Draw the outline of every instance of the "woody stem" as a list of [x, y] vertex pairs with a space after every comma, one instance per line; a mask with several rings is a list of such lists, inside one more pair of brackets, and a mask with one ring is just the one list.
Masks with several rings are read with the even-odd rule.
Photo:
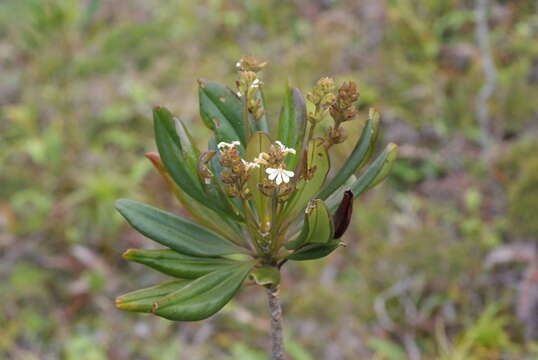
[[267, 290], [268, 302], [270, 312], [271, 320], [271, 328], [270, 330], [272, 342], [272, 351], [271, 360], [284, 360], [283, 333], [282, 316], [282, 312], [280, 300], [278, 294], [278, 289], [272, 288]]

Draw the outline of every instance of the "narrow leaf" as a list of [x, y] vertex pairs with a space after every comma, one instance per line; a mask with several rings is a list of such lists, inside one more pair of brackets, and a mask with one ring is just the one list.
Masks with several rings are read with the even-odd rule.
[[179, 278], [188, 279], [194, 279], [209, 273], [237, 263], [236, 261], [224, 258], [217, 257], [213, 258], [197, 257], [186, 255], [168, 249], [154, 250], [129, 249], [123, 255], [124, 259], [146, 265], [165, 274]]
[[333, 179], [325, 185], [322, 191], [316, 197], [324, 200], [330, 196], [335, 191], [355, 172], [365, 163], [364, 161], [370, 149], [374, 147], [376, 143], [372, 142], [374, 135], [374, 130], [377, 126], [375, 119], [370, 118], [367, 122], [358, 141], [357, 142], [355, 147], [348, 159]]
[[385, 179], [390, 172], [393, 164], [397, 157], [398, 151], [398, 147], [392, 143], [387, 146], [389, 153], [381, 169], [371, 183], [367, 186], [367, 190], [373, 188]]
[[335, 249], [339, 247], [339, 242], [338, 241], [327, 244], [309, 244], [301, 248], [292, 254], [287, 257], [287, 259], [292, 260], [299, 261], [312, 260], [324, 257], [332, 253]]
[[197, 174], [197, 166], [198, 160], [200, 156], [200, 152], [196, 146], [193, 140], [184, 123], [178, 118], [174, 118], [174, 123], [176, 132], [178, 136], [181, 148], [182, 156], [187, 166], [192, 174]]
[[196, 170], [196, 166], [193, 168], [188, 166], [188, 162], [183, 155], [183, 151], [180, 139], [176, 131], [176, 125], [171, 113], [165, 107], [155, 107], [153, 112], [154, 120], [154, 125], [156, 141], [159, 152], [166, 169], [172, 178], [180, 188], [192, 197], [203, 203], [206, 199], [202, 192], [201, 185]]
[[143, 204], [132, 200], [123, 199], [116, 201], [116, 207], [119, 211], [133, 227], [144, 235], [174, 250], [188, 255], [199, 256], [216, 256], [244, 252], [244, 250], [210, 230], [188, 220], [148, 205]]
[[296, 88], [292, 88], [287, 84], [282, 108], [280, 114], [278, 128], [278, 139], [286, 146], [297, 150], [297, 155], [289, 154], [287, 160], [287, 167], [294, 170], [298, 158], [300, 155], [306, 129], [306, 108], [304, 99], [300, 91]]
[[359, 168], [360, 168], [370, 160], [373, 154], [375, 149], [375, 145], [379, 136], [380, 115], [378, 111], [374, 108], [370, 108], [369, 111], [369, 119], [371, 119], [373, 123], [373, 135], [371, 141], [372, 146], [369, 148], [367, 153], [363, 160], [359, 166]]
[[199, 96], [200, 112], [202, 119], [206, 126], [215, 132], [217, 138], [217, 142], [223, 141], [230, 142], [238, 140], [244, 145], [246, 144], [245, 125], [243, 120], [242, 105], [241, 101], [233, 91], [221, 84], [204, 80], [199, 80]]
[[235, 294], [239, 289], [241, 285], [250, 272], [253, 265], [253, 262], [243, 264], [234, 266], [207, 274], [193, 281], [187, 286], [178, 290], [155, 302], [153, 308], [153, 313], [168, 319], [178, 321], [195, 321], [204, 319], [209, 317], [221, 309]]
[[[189, 151], [195, 155], [196, 150], [191, 150], [187, 151], [188, 144], [182, 145], [180, 137], [177, 132], [176, 123], [171, 114], [168, 110], [162, 107], [156, 107], [154, 110], [154, 124], [157, 146], [163, 163], [170, 176], [181, 189], [191, 197], [199, 202], [203, 205], [215, 211], [224, 217], [229, 217], [242, 222], [242, 218], [235, 213], [222, 198], [214, 196], [216, 194], [207, 194], [203, 188], [198, 175], [197, 164], [197, 157], [194, 161], [194, 165], [189, 159]], [[188, 136], [185, 132], [182, 136]]]
[[307, 243], [328, 243], [333, 237], [333, 222], [329, 211], [324, 202], [318, 199], [313, 199], [305, 212], [305, 217], [302, 230], [300, 234], [296, 239], [284, 244], [285, 247], [290, 250], [294, 250]]
[[307, 166], [309, 175], [305, 174], [308, 178], [302, 179], [298, 182], [296, 191], [289, 201], [285, 211], [285, 216], [294, 217], [301, 211], [302, 211], [311, 199], [313, 199], [323, 185], [330, 167], [330, 163], [328, 153], [323, 138], [314, 138], [309, 144], [307, 154]]
[[160, 299], [178, 290], [183, 288], [192, 282], [193, 280], [181, 279], [142, 289], [125, 294], [116, 298], [115, 304], [118, 309], [129, 311], [142, 312], [152, 312], [153, 304]]
[[216, 232], [230, 240], [238, 235], [239, 231], [230, 224], [229, 220], [225, 217], [220, 216], [212, 210], [204, 206], [185, 193], [171, 178], [169, 174], [164, 167], [159, 154], [155, 152], [150, 152], [145, 154], [146, 158], [148, 158], [156, 169], [161, 175], [166, 183], [170, 188], [182, 206], [196, 222]]
[[[269, 200], [267, 196], [263, 195], [258, 188], [258, 184], [262, 183], [263, 179], [265, 176], [265, 166], [261, 164], [258, 168], [251, 169], [249, 173], [248, 186], [252, 193], [252, 200], [256, 209], [260, 223], [263, 224], [267, 223], [269, 214], [268, 213], [268, 208]], [[247, 145], [246, 156], [247, 161], [251, 162], [262, 152], [268, 152], [271, 145], [271, 140], [267, 134], [262, 132], [256, 132], [251, 136]]]
[[[381, 182], [385, 177], [378, 177], [381, 175], [386, 176], [389, 172], [393, 162], [397, 154], [398, 146], [390, 142], [385, 149], [370, 165], [363, 174], [360, 175], [357, 180], [350, 185], [349, 188], [353, 193], [356, 198], [368, 189], [370, 185], [374, 183], [374, 181]], [[343, 195], [343, 192], [347, 189], [341, 189], [336, 193], [327, 201], [329, 209], [333, 212], [335, 211]]]
[[[307, 216], [305, 213], [305, 217], [302, 221], [302, 226], [301, 231], [296, 238], [292, 240], [285, 243], [284, 242], [284, 247], [289, 250], [295, 250], [307, 242], [309, 234], [310, 234], [309, 227], [309, 222], [305, 220]], [[292, 231], [293, 234], [296, 231]]]

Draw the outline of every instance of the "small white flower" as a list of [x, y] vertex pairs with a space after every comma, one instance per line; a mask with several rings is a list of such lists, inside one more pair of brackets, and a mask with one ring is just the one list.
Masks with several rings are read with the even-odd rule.
[[268, 175], [268, 179], [272, 181], [275, 181], [277, 185], [279, 185], [284, 182], [284, 183], [288, 183], [290, 178], [294, 176], [294, 172], [292, 171], [287, 170], [281, 167], [279, 168], [268, 168], [267, 167], [266, 172]]
[[259, 168], [260, 165], [258, 163], [254, 162], [248, 162], [243, 159], [241, 159], [241, 160], [243, 164], [246, 168], [247, 171], [251, 169], [252, 168]]
[[239, 92], [236, 93], [238, 97], [241, 97], [242, 96], [241, 92], [237, 91]]
[[241, 61], [237, 61], [236, 66], [236, 68], [241, 68]]
[[208, 185], [211, 184], [211, 179], [209, 178], [204, 178], [205, 185], [206, 184]]
[[260, 83], [260, 80], [256, 78], [252, 83], [251, 86], [252, 87], [256, 88], [259, 87]]
[[280, 147], [282, 152], [286, 154], [287, 153], [296, 154], [296, 150], [295, 149], [286, 147], [282, 142], [278, 141], [274, 142]]
[[240, 145], [240, 142], [238, 141], [234, 141], [231, 143], [222, 142], [218, 143], [217, 147], [220, 151], [221, 150], [228, 148], [233, 148]]
[[268, 165], [268, 164], [267, 160], [263, 156], [267, 154], [263, 152], [261, 152], [257, 157], [253, 159], [253, 162], [257, 164]]

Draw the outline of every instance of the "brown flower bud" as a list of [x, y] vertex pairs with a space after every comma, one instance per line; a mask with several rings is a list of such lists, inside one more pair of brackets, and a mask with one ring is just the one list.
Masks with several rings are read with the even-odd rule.
[[344, 82], [338, 91], [335, 101], [330, 105], [329, 112], [332, 118], [334, 119], [336, 127], [338, 127], [340, 123], [351, 120], [357, 115], [357, 110], [354, 104], [359, 98], [359, 93], [357, 89], [356, 83], [352, 82]]

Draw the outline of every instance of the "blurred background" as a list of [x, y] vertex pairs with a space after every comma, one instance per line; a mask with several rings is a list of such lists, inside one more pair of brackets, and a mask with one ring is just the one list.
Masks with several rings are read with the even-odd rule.
[[[322, 75], [357, 82], [361, 94], [359, 119], [345, 125], [354, 140], [373, 105], [382, 113], [382, 144], [392, 140], [402, 147], [390, 179], [357, 201], [351, 229], [345, 239], [349, 246], [320, 261], [287, 264], [282, 289], [287, 349], [290, 359], [412, 359], [536, 359], [538, 355], [538, 189], [538, 5], [537, 0], [292, 0], [201, 0], [1, 0], [0, 5], [0, 359], [265, 359], [269, 343], [266, 298], [259, 289], [244, 289], [237, 299], [208, 321], [179, 324], [155, 317], [116, 311], [112, 300], [119, 294], [162, 281], [164, 276], [119, 257], [129, 247], [151, 248], [153, 243], [132, 231], [112, 207], [115, 199], [128, 196], [181, 214], [173, 198], [143, 154], [154, 149], [150, 107], [162, 103], [184, 119], [202, 147], [210, 136], [198, 117], [196, 78], [202, 77], [234, 85], [234, 63], [246, 52], [270, 63], [263, 73], [270, 117], [277, 119], [286, 80], [306, 93]], [[338, 146], [337, 163], [352, 149], [353, 140]]]

